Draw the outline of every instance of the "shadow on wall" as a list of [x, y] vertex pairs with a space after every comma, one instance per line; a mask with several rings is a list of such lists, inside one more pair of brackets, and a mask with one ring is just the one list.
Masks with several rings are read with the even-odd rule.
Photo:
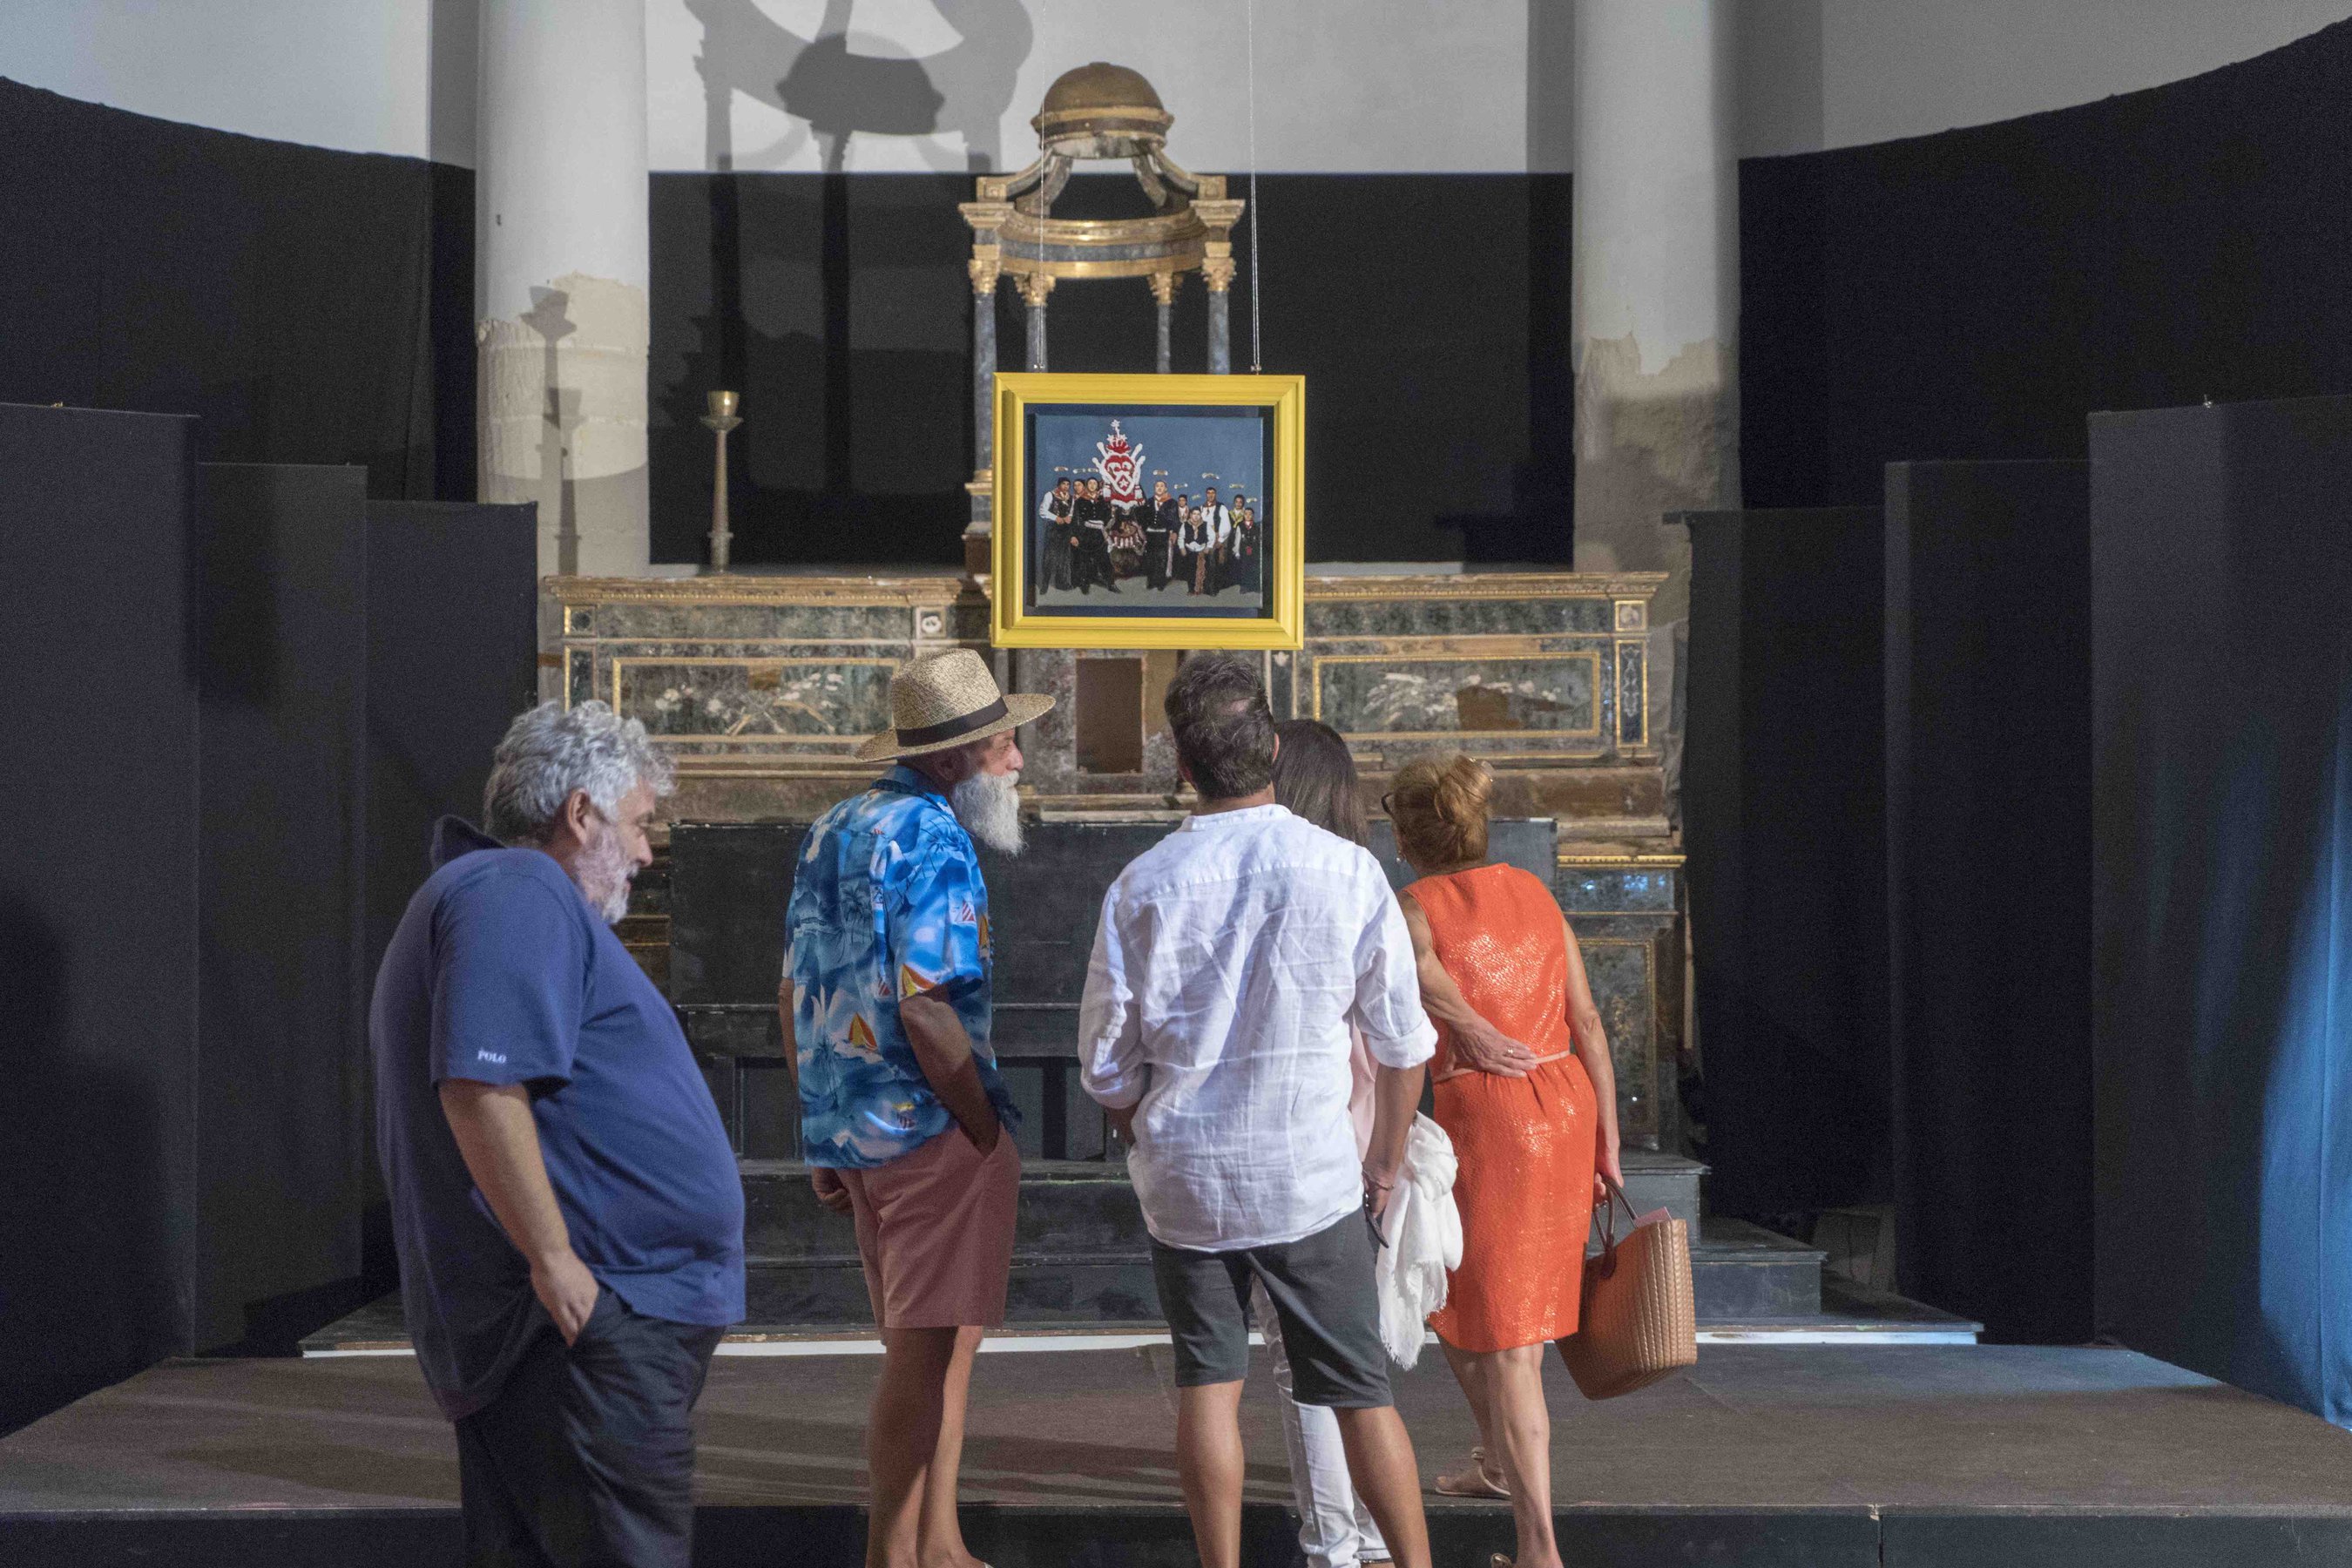
[[[960, 42], [931, 55], [909, 58], [887, 37], [849, 31], [852, 0], [827, 0], [814, 37], [803, 38], [774, 21], [751, 0], [688, 0], [688, 9], [704, 27], [704, 45], [696, 65], [706, 87], [706, 168], [718, 171], [777, 168], [788, 163], [813, 136], [826, 173], [844, 171], [849, 138], [857, 134], [907, 137], [961, 136], [966, 147], [962, 169], [980, 174], [1000, 166], [1000, 134], [1021, 67], [1034, 44], [1034, 27], [1022, 0], [932, 0]], [[740, 153], [732, 142], [731, 100], [739, 91], [803, 121], [776, 142]], [[936, 169], [950, 173], [958, 166], [943, 150], [923, 143], [921, 155]]]
[[175, 1286], [170, 1192], [153, 1084], [77, 1049], [70, 1000], [74, 983], [68, 946], [34, 899], [0, 893], [0, 948], [10, 959], [0, 970], [0, 1007], [9, 1021], [0, 1064], [9, 1084], [10, 1139], [30, 1146], [13, 1169], [39, 1176], [0, 1184], [0, 1431], [5, 1433], [87, 1392], [186, 1349], [186, 1308]]
[[569, 458], [574, 432], [580, 421], [580, 391], [562, 386], [559, 362], [559, 342], [578, 329], [568, 317], [569, 296], [564, 290], [534, 287], [530, 291], [533, 306], [520, 320], [540, 334], [544, 343], [543, 386], [545, 390], [539, 473], [559, 475], [556, 572], [568, 575], [579, 571], [579, 534], [575, 473]]

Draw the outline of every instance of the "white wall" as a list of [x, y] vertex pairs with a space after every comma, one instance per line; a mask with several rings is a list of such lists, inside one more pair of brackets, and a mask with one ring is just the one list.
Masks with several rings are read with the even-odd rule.
[[2352, 16], [2352, 0], [1822, 0], [1822, 145], [1848, 146], [1978, 124], [2089, 101], [2180, 79], [2269, 51]]
[[[1570, 0], [647, 0], [649, 115], [654, 168], [819, 169], [830, 150], [851, 170], [964, 169], [971, 159], [1015, 168], [1034, 153], [1027, 118], [1055, 75], [1091, 58], [1109, 58], [1144, 71], [1175, 114], [1171, 154], [1203, 172], [1234, 172], [1249, 166], [1246, 20], [1257, 20], [1257, 166], [1271, 172], [1507, 172], [1565, 168], [1572, 121]], [[1800, 152], [1933, 132], [2064, 106], [2179, 79], [2264, 52], [2352, 15], [2352, 0], [1739, 0], [1742, 153]], [[0, 0], [0, 76], [151, 115], [321, 146], [472, 163], [477, 0]]]
[[469, 0], [0, 0], [0, 76], [72, 97], [170, 120], [303, 144], [471, 163], [474, 141], [473, 64], [478, 20]]
[[1354, 173], [1526, 168], [1528, 0], [648, 0], [653, 166], [817, 170], [837, 154], [840, 166], [861, 171], [1019, 167], [1035, 155], [1029, 119], [1055, 77], [1091, 59], [1111, 59], [1143, 72], [1175, 117], [1170, 154], [1193, 169], [1230, 172], [1250, 166], [1251, 16], [1255, 14], [1258, 168]]

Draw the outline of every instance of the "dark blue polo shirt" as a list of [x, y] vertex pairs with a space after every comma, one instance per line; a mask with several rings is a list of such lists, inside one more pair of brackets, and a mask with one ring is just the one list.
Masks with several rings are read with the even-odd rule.
[[724, 1327], [744, 1317], [743, 1191], [724, 1126], [669, 1005], [551, 856], [530, 848], [508, 848], [452, 817], [436, 828], [434, 873], [413, 898], [379, 969], [371, 1017], [380, 1151], [391, 1202], [407, 1321], [425, 1377], [452, 1420], [489, 1403], [527, 1341], [545, 1324], [524, 1263], [474, 1185], [439, 1103], [437, 1085], [445, 1077], [530, 1086], [542, 1156], [575, 1251], [597, 1279], [638, 1313], [689, 1324]]

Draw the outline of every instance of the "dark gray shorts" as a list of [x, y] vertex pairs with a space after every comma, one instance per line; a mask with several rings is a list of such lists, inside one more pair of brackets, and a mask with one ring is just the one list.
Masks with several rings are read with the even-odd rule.
[[1176, 1385], [1191, 1387], [1244, 1380], [1248, 1363], [1249, 1289], [1253, 1278], [1262, 1281], [1276, 1310], [1293, 1376], [1292, 1396], [1301, 1405], [1344, 1408], [1384, 1407], [1391, 1404], [1385, 1350], [1381, 1339], [1370, 1226], [1361, 1214], [1351, 1214], [1322, 1231], [1294, 1242], [1217, 1253], [1152, 1246], [1155, 1281], [1174, 1343]]

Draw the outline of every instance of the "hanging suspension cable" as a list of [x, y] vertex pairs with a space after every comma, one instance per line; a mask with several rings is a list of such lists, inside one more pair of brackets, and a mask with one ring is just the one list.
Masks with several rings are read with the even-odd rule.
[[1262, 352], [1260, 328], [1259, 254], [1259, 196], [1257, 178], [1256, 102], [1255, 74], [1255, 0], [1246, 0], [1245, 32], [1248, 156], [1248, 210], [1250, 231], [1250, 284], [1251, 374], [1262, 374]]

